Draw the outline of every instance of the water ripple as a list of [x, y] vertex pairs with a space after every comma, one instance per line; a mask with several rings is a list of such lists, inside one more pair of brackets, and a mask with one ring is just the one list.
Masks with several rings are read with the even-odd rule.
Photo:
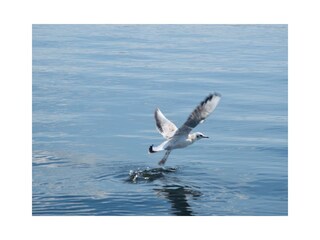
[[32, 164], [34, 167], [39, 166], [46, 166], [44, 165], [53, 166], [57, 166], [59, 165], [68, 163], [67, 159], [66, 158], [62, 158], [50, 155], [42, 154], [34, 154], [33, 156], [33, 160]]

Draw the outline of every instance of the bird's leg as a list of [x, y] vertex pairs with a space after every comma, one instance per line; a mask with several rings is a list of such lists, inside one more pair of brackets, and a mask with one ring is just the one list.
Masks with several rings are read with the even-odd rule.
[[164, 156], [158, 164], [160, 165], [164, 165], [171, 151], [172, 150], [168, 150], [168, 152], [167, 150]]

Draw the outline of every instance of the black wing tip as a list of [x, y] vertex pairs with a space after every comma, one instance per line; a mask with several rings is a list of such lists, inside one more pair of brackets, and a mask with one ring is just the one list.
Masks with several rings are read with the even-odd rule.
[[212, 100], [213, 97], [221, 97], [221, 94], [216, 92], [212, 93], [210, 93], [209, 96], [206, 97], [201, 103], [201, 105], [203, 105], [207, 103], [207, 102]]
[[153, 150], [153, 146], [152, 144], [149, 148], [149, 153], [154, 153], [157, 152]]
[[210, 98], [210, 100], [214, 97], [221, 97], [221, 94], [217, 92], [213, 92], [215, 93], [211, 93], [207, 98]]
[[221, 93], [215, 92], [211, 95], [221, 97], [223, 95], [219, 94]]

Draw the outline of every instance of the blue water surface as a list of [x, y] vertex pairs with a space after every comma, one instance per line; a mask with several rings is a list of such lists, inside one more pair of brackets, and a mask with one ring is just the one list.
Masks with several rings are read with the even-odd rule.
[[[33, 101], [32, 211], [33, 215], [136, 215], [141, 216], [158, 215], [254, 215], [288, 215], [288, 91], [288, 44], [287, 25], [33, 25]], [[164, 153], [148, 154], [148, 147], [152, 144], [157, 145], [164, 140], [156, 130], [153, 115], [156, 106], [179, 127], [197, 105], [211, 92], [218, 92], [222, 94], [221, 102], [213, 114], [194, 130], [202, 132], [210, 137], [186, 148], [172, 152], [164, 168], [157, 165]]]

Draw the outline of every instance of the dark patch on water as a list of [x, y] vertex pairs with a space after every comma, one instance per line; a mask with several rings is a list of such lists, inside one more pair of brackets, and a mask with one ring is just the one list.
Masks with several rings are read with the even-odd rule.
[[169, 167], [171, 168], [148, 168], [144, 169], [130, 170], [128, 179], [125, 181], [131, 183], [147, 182], [151, 182], [164, 177], [165, 175], [176, 172], [177, 170], [177, 168]]
[[188, 202], [188, 198], [191, 197], [195, 200], [201, 196], [203, 194], [198, 190], [194, 189], [194, 187], [177, 185], [173, 184], [175, 185], [166, 185], [161, 188], [157, 188], [153, 189], [157, 192], [157, 194], [166, 198], [171, 203], [172, 209], [173, 214], [179, 216], [189, 216], [194, 215], [194, 213], [189, 203]]

